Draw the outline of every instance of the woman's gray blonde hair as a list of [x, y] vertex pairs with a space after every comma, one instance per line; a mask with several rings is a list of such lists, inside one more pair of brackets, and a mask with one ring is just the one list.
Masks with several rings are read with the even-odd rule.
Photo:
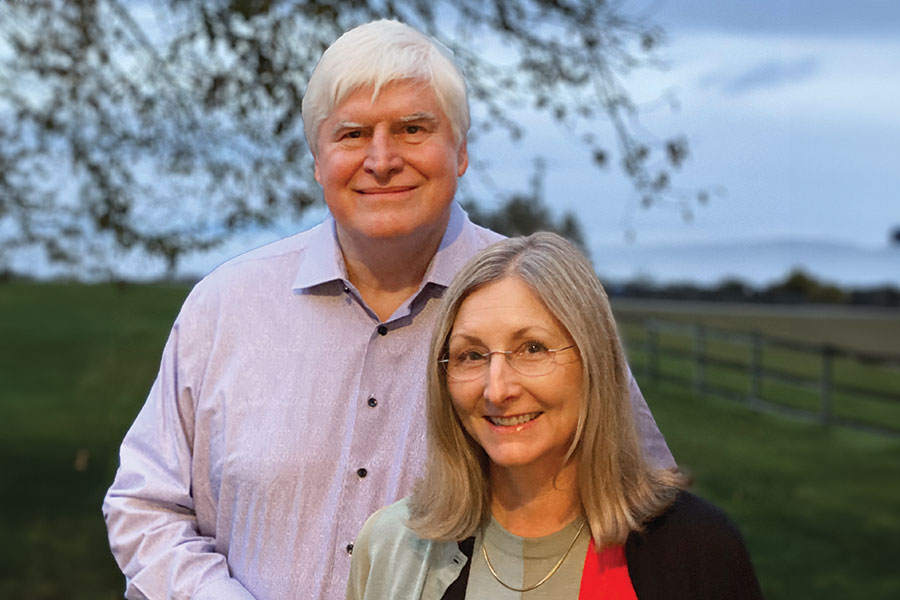
[[679, 473], [651, 469], [642, 457], [630, 399], [628, 369], [606, 293], [588, 260], [566, 240], [552, 233], [537, 233], [530, 236], [503, 240], [481, 251], [464, 266], [444, 294], [430, 345], [427, 378], [427, 408], [428, 452], [425, 472], [410, 500], [410, 527], [423, 538], [441, 540], [461, 540], [471, 536], [490, 515], [490, 496], [487, 454], [464, 429], [447, 391], [446, 376], [438, 361], [446, 356], [448, 340], [460, 305], [475, 289], [512, 276], [525, 283], [569, 333], [580, 353], [584, 381], [577, 428], [569, 455], [577, 462], [577, 482], [582, 509], [598, 548], [624, 543], [630, 531], [639, 530], [646, 521], [666, 509], [685, 480]]

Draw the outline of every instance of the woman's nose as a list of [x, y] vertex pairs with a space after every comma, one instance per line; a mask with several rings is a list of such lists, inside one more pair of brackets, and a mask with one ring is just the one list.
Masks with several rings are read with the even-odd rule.
[[505, 354], [501, 353], [495, 353], [490, 356], [487, 372], [485, 378], [484, 398], [494, 404], [502, 403], [515, 397], [519, 389], [518, 374], [513, 370]]

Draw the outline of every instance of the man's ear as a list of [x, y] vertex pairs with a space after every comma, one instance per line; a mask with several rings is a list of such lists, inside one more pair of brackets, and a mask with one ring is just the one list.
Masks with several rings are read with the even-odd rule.
[[460, 177], [467, 171], [468, 164], [467, 141], [468, 140], [464, 138], [459, 147], [457, 159], [458, 163], [458, 177]]
[[317, 182], [321, 185], [321, 177], [320, 179], [318, 160], [316, 156], [314, 154], [314, 177]]

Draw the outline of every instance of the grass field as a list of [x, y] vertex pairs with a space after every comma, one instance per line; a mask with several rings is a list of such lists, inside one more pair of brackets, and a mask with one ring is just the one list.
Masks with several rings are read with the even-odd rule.
[[130, 287], [122, 291], [111, 286], [0, 285], [0, 463], [0, 529], [6, 542], [0, 546], [0, 598], [61, 600], [121, 598], [125, 585], [109, 552], [99, 504], [117, 465], [117, 446], [141, 405], [156, 372], [163, 343], [187, 289], [182, 287]]
[[[0, 527], [6, 541], [0, 548], [0, 598], [88, 600], [121, 598], [124, 583], [108, 551], [99, 504], [116, 468], [118, 443], [140, 407], [155, 374], [162, 345], [187, 288], [159, 286], [128, 287], [34, 284], [1, 284], [0, 289]], [[723, 506], [741, 525], [768, 599], [893, 599], [900, 596], [900, 440], [787, 419], [753, 411], [738, 403], [695, 396], [681, 389], [642, 382], [642, 387], [679, 463], [695, 476], [695, 491]]]
[[613, 298], [612, 305], [617, 316], [657, 317], [675, 321], [694, 322], [735, 331], [756, 332], [765, 335], [815, 344], [829, 344], [864, 352], [900, 354], [900, 312], [896, 308], [858, 307], [834, 305], [796, 305], [734, 304], [711, 302], [684, 302], [660, 300]]
[[[740, 305], [710, 302], [679, 302], [643, 299], [613, 299], [614, 309], [619, 317], [620, 330], [626, 339], [632, 368], [650, 378], [656, 371], [664, 378], [683, 377], [697, 391], [715, 387], [727, 394], [760, 400], [774, 408], [804, 413], [810, 417], [900, 433], [900, 311], [890, 308], [825, 305]], [[646, 319], [656, 319], [656, 337], [651, 338]], [[711, 360], [707, 365], [696, 357], [704, 352]], [[655, 357], [649, 355], [654, 342], [659, 351]], [[703, 335], [696, 327], [706, 328]], [[715, 364], [723, 360], [731, 364]]]

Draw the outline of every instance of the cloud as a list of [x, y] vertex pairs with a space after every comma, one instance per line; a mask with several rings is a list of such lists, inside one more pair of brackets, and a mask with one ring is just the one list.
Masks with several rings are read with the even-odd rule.
[[765, 89], [784, 86], [801, 82], [810, 78], [820, 69], [821, 60], [814, 57], [805, 57], [789, 61], [773, 59], [762, 61], [736, 74], [719, 72], [703, 77], [700, 82], [703, 87], [716, 87], [729, 94], [739, 94], [760, 89]]

